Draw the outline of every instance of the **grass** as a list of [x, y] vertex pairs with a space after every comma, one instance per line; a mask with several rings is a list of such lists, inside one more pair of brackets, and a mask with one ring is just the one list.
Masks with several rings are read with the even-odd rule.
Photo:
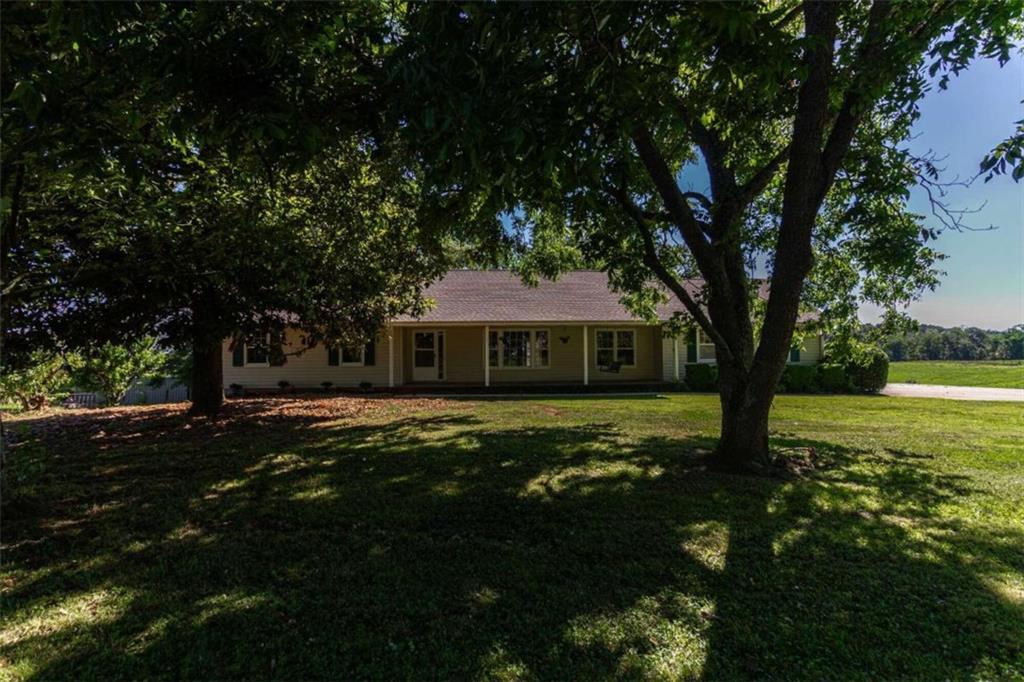
[[352, 678], [979, 679], [1024, 678], [1024, 451], [1019, 405], [868, 397], [779, 397], [773, 412], [773, 445], [797, 455], [813, 447], [815, 466], [799, 478], [770, 480], [711, 474], [701, 464], [718, 426], [716, 397], [677, 396], [451, 401], [269, 399], [234, 401], [225, 420], [190, 420], [176, 407], [100, 409], [83, 417], [15, 419], [16, 444], [9, 454], [16, 491], [4, 507], [0, 676], [16, 679], [261, 678]]
[[1010, 360], [1006, 361], [908, 361], [894, 362], [890, 363], [888, 380], [892, 383], [908, 383], [1005, 388], [1024, 388], [1024, 360]]

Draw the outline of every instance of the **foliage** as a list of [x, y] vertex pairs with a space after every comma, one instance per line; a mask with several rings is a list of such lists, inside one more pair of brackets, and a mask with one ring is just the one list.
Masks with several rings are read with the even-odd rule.
[[718, 396], [683, 396], [454, 401], [428, 408], [409, 398], [231, 400], [219, 421], [187, 419], [179, 406], [154, 406], [14, 422], [18, 444], [12, 468], [40, 462], [46, 472], [25, 492], [24, 505], [4, 508], [4, 605], [0, 648], [9, 676], [18, 679], [404, 679], [426, 670], [443, 679], [645, 679], [772, 680], [1020, 678], [1024, 645], [1024, 615], [1015, 597], [1024, 581], [1024, 488], [1020, 484], [1019, 405], [863, 397], [777, 396], [772, 412], [772, 440], [779, 449], [813, 446], [815, 467], [787, 480], [717, 475], [704, 467], [721, 419]]
[[164, 370], [165, 376], [154, 379], [150, 384], [154, 387], [159, 387], [165, 379], [169, 379], [173, 384], [190, 387], [193, 374], [193, 358], [191, 352], [186, 350], [171, 350], [167, 352]]
[[166, 352], [158, 347], [153, 337], [142, 337], [134, 341], [123, 344], [104, 343], [91, 352], [80, 354], [72, 365], [73, 376], [78, 388], [103, 394], [107, 406], [119, 404], [131, 388], [141, 382], [147, 382], [164, 376], [168, 359]]
[[74, 349], [155, 334], [171, 349], [194, 352], [193, 364], [207, 391], [192, 385], [194, 395], [219, 396], [220, 384], [213, 372], [222, 338], [261, 335], [290, 323], [305, 329], [307, 344], [363, 340], [391, 316], [422, 310], [421, 289], [445, 268], [443, 246], [451, 230], [449, 220], [422, 203], [415, 156], [380, 123], [384, 57], [394, 25], [388, 7], [363, 4], [76, 5], [19, 3], [5, 7], [3, 29], [3, 286], [2, 308], [5, 360], [20, 364], [32, 349], [59, 343]]
[[987, 360], [1024, 359], [1024, 325], [1018, 325], [1001, 332], [970, 327], [945, 328], [940, 326], [923, 324], [913, 329], [885, 335], [884, 330], [867, 325], [860, 330], [859, 337], [878, 339], [891, 359], [895, 361], [912, 360]]
[[799, 365], [793, 364], [785, 366], [780, 383], [780, 390], [789, 393], [814, 393], [820, 389], [818, 367], [814, 365]]
[[[722, 456], [766, 463], [767, 417], [802, 305], [824, 309], [825, 332], [852, 323], [859, 301], [876, 301], [894, 317], [899, 306], [937, 283], [939, 255], [928, 244], [939, 230], [905, 208], [911, 185], [936, 181], [933, 165], [904, 151], [919, 102], [934, 78], [942, 88], [977, 56], [1007, 61], [1022, 27], [1020, 3], [732, 3], [413, 4], [409, 8], [409, 32], [397, 49], [393, 73], [401, 82], [397, 118], [429, 167], [424, 187], [470, 220], [502, 214], [519, 243], [518, 265], [527, 278], [555, 274], [583, 260], [607, 270], [613, 285], [633, 309], [651, 319], [666, 296], [674, 296], [715, 343], [728, 415], [723, 420]], [[751, 303], [756, 286], [747, 271], [766, 263], [771, 282], [762, 322]], [[681, 189], [679, 174], [699, 163], [709, 178], [710, 192]]]
[[684, 380], [686, 385], [690, 390], [698, 392], [714, 392], [718, 390], [718, 369], [717, 365], [704, 363], [689, 363], [685, 365], [685, 376]]
[[842, 364], [823, 363], [818, 366], [818, 375], [817, 382], [822, 391], [826, 393], [844, 393], [849, 392], [852, 388], [851, 382], [846, 370], [846, 367]]
[[853, 348], [845, 363], [845, 367], [851, 383], [855, 389], [866, 392], [877, 392], [886, 386], [889, 367], [889, 360], [885, 352], [875, 346], [863, 344]]
[[22, 410], [35, 410], [57, 401], [66, 395], [70, 388], [70, 379], [68, 361], [62, 354], [38, 350], [31, 354], [27, 363], [21, 367], [0, 366], [0, 399], [5, 402], [16, 401]]

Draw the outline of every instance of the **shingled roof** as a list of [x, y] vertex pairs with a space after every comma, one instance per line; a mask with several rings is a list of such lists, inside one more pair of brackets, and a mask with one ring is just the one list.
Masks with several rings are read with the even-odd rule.
[[[621, 295], [610, 290], [607, 274], [597, 270], [580, 270], [564, 273], [556, 280], [541, 279], [536, 287], [525, 286], [520, 277], [506, 270], [452, 270], [425, 290], [425, 296], [434, 301], [434, 307], [421, 317], [401, 316], [395, 322], [443, 323], [576, 322], [613, 322], [630, 323], [641, 322], [619, 301]], [[669, 320], [675, 312], [685, 312], [681, 303], [674, 295], [668, 295], [669, 300], [658, 308], [659, 320]], [[694, 296], [702, 286], [702, 280], [685, 280], [684, 285]], [[805, 323], [819, 318], [817, 313], [801, 313], [798, 322]], [[760, 295], [766, 298], [768, 291], [767, 282], [761, 282]]]
[[[517, 275], [505, 270], [453, 270], [427, 288], [424, 295], [436, 303], [422, 318], [400, 317], [397, 322], [464, 323], [543, 322], [639, 322], [619, 300], [621, 295], [610, 290], [606, 273], [592, 270], [567, 271], [555, 281], [542, 279], [536, 287], [526, 286]], [[674, 311], [683, 311], [682, 303], [670, 296], [670, 301], [659, 308], [659, 318], [669, 319]], [[686, 282], [687, 288], [694, 292], [700, 287], [697, 281]]]

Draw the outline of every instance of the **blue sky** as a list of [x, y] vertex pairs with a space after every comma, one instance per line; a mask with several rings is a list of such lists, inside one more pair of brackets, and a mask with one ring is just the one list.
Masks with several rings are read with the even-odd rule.
[[[1007, 176], [998, 176], [986, 183], [979, 177], [968, 187], [951, 187], [945, 199], [951, 209], [982, 209], [964, 218], [964, 223], [973, 228], [996, 228], [983, 231], [946, 231], [931, 245], [948, 257], [938, 265], [944, 273], [939, 287], [910, 305], [909, 312], [919, 322], [951, 326], [974, 326], [991, 329], [1003, 329], [1024, 322], [1024, 182], [1016, 183]], [[986, 153], [1014, 132], [1014, 122], [1024, 117], [1024, 60], [1018, 55], [1001, 69], [995, 60], [978, 60], [951, 82], [946, 90], [932, 89], [921, 103], [921, 115], [914, 128], [910, 149], [922, 155], [931, 150], [944, 159], [939, 165], [946, 169], [943, 180], [974, 178]], [[688, 165], [679, 176], [682, 187], [708, 191], [707, 173], [701, 164]], [[924, 190], [914, 190], [909, 204], [912, 211], [925, 216], [928, 227], [942, 227], [932, 215]], [[879, 320], [878, 307], [863, 306], [859, 317], [867, 323]]]
[[[939, 266], [946, 272], [940, 287], [910, 306], [909, 312], [921, 322], [953, 326], [961, 325], [1000, 329], [1024, 322], [1024, 183], [1015, 183], [1007, 176], [998, 176], [986, 184], [980, 178], [967, 188], [953, 188], [947, 198], [953, 207], [972, 209], [984, 205], [979, 213], [965, 217], [965, 223], [976, 228], [995, 226], [996, 230], [977, 232], [944, 232], [936, 242], [936, 248], [949, 257]], [[975, 175], [985, 153], [1013, 132], [1014, 122], [1024, 117], [1024, 62], [1019, 55], [1001, 69], [994, 60], [977, 61], [951, 83], [946, 91], [932, 90], [921, 104], [921, 117], [915, 127], [916, 138], [909, 144], [914, 152], [936, 151], [940, 156], [948, 155], [944, 163], [950, 178], [968, 179]], [[910, 204], [913, 211], [926, 215], [929, 226], [937, 224], [920, 189], [912, 197]], [[876, 321], [878, 312], [864, 307], [860, 314], [864, 321]]]

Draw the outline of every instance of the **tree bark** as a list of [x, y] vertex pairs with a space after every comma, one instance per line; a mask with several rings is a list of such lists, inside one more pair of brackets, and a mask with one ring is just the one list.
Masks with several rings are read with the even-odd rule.
[[745, 387], [727, 389], [723, 388], [720, 392], [722, 413], [721, 422], [721, 436], [711, 462], [712, 469], [733, 473], [753, 473], [766, 471], [771, 464], [768, 436], [768, 420], [773, 394], [764, 394], [751, 391]]
[[192, 305], [192, 344], [193, 360], [191, 394], [192, 406], [189, 413], [196, 415], [215, 416], [220, 410], [224, 401], [223, 380], [222, 337], [217, 331], [215, 308], [205, 301], [197, 300]]
[[223, 386], [223, 371], [220, 342], [211, 343], [207, 340], [193, 339], [193, 360], [191, 393], [192, 405], [190, 412], [194, 414], [213, 416], [217, 414], [222, 406], [224, 397]]

